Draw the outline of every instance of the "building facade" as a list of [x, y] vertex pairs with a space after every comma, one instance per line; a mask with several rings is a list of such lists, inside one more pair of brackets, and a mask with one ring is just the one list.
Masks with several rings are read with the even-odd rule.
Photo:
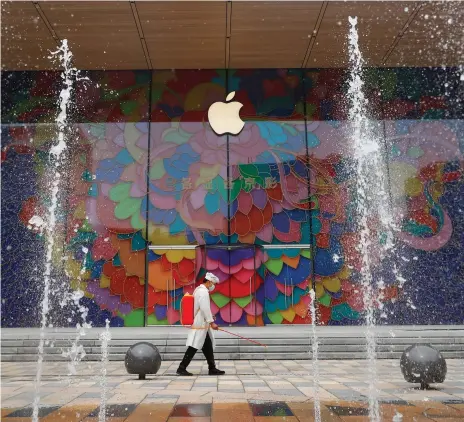
[[[112, 71], [84, 72], [75, 87], [59, 201], [59, 217], [55, 242], [59, 249], [54, 255], [56, 295], [51, 320], [55, 325], [72, 326], [82, 320], [74, 303], [58, 306], [64, 292], [83, 291], [79, 304], [88, 310], [87, 320], [95, 326], [131, 326], [180, 324], [180, 298], [192, 291], [206, 270], [217, 274], [221, 282], [211, 298], [218, 325], [311, 324], [309, 290], [313, 285], [316, 293], [317, 325], [363, 324], [364, 302], [359, 280], [360, 258], [356, 246], [360, 234], [354, 220], [356, 175], [352, 170], [354, 155], [348, 139], [346, 69], [231, 69], [227, 70]], [[379, 324], [462, 324], [464, 320], [464, 186], [463, 174], [464, 132], [463, 83], [454, 69], [404, 68], [367, 69], [364, 84], [377, 133], [384, 143], [391, 204], [399, 231], [395, 232], [395, 254], [377, 262], [372, 277], [378, 298], [376, 319]], [[46, 219], [50, 188], [49, 149], [56, 135], [54, 123], [61, 83], [59, 72], [2, 72], [2, 327], [38, 326], [43, 286], [44, 242], [42, 222]], [[243, 106], [240, 114], [246, 125], [238, 136], [217, 136], [208, 124], [207, 110], [213, 102], [223, 101], [231, 91]], [[376, 233], [380, 243], [384, 233]]]

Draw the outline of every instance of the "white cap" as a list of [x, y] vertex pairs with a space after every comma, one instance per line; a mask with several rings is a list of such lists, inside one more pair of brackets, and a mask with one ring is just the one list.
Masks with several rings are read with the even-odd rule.
[[217, 278], [214, 274], [213, 274], [209, 272], [205, 275], [206, 280], [213, 282], [215, 284], [219, 282], [218, 276]]

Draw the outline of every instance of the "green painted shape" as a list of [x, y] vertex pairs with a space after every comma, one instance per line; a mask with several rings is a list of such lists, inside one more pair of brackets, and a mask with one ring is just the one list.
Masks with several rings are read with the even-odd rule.
[[220, 308], [226, 306], [230, 301], [232, 299], [225, 296], [220, 293], [214, 293], [210, 295], [214, 303]]
[[306, 102], [306, 113], [308, 118], [312, 118], [315, 114], [317, 110], [317, 106], [315, 104]]
[[137, 309], [132, 311], [126, 315], [121, 315], [124, 320], [124, 326], [129, 327], [140, 327], [144, 325], [144, 310], [142, 309]]
[[431, 228], [425, 225], [418, 224], [417, 222], [411, 220], [403, 224], [402, 230], [403, 232], [407, 232], [420, 237], [433, 234], [433, 232]]
[[280, 274], [281, 271], [283, 267], [283, 261], [280, 259], [269, 259], [269, 260], [264, 263], [264, 264], [269, 271], [276, 275]]
[[69, 248], [71, 248], [75, 245], [88, 244], [86, 243], [93, 244], [97, 237], [98, 237], [96, 233], [92, 231], [93, 232], [87, 232], [81, 231], [79, 230], [77, 234], [72, 238], [68, 245]]
[[239, 165], [239, 171], [241, 175], [245, 178], [254, 178], [259, 176], [259, 171], [257, 167], [253, 164], [243, 164]]
[[147, 322], [148, 325], [168, 325], [168, 321], [167, 318], [162, 320], [159, 320], [157, 319], [155, 314], [154, 313], [150, 315], [148, 315]]
[[120, 104], [121, 109], [124, 115], [126, 115], [126, 116], [131, 114], [136, 110], [138, 106], [138, 102], [129, 100], [130, 101], [122, 101]]
[[93, 228], [92, 226], [87, 219], [84, 219], [82, 224], [80, 228], [79, 226], [79, 231], [86, 232], [93, 232]]
[[138, 213], [140, 211], [140, 207], [142, 203], [142, 199], [129, 197], [130, 198], [123, 199], [115, 208], [114, 213], [117, 219], [126, 219], [132, 216], [134, 213]]
[[129, 197], [129, 195], [131, 187], [131, 182], [124, 182], [116, 185], [110, 189], [109, 194], [110, 199], [115, 202], [120, 202], [124, 199]]
[[163, 141], [173, 143], [179, 145], [185, 144], [189, 139], [191, 135], [186, 132], [180, 129], [175, 131], [171, 131], [166, 134]]
[[382, 99], [387, 100], [392, 100], [395, 96], [397, 84], [397, 75], [395, 71], [389, 70], [385, 70], [380, 73], [380, 90], [382, 97]]
[[81, 178], [82, 180], [86, 182], [91, 182], [93, 179], [92, 174], [89, 170], [86, 170], [82, 173]]
[[242, 181], [239, 179], [237, 179], [232, 182], [232, 188], [230, 191], [230, 202], [232, 203], [238, 196], [242, 188]]
[[352, 319], [350, 320], [355, 320], [359, 318], [359, 313], [350, 308], [348, 304], [346, 303], [342, 303], [342, 304], [334, 306], [332, 309], [331, 318], [336, 321], [339, 321], [345, 318]]
[[390, 153], [393, 158], [401, 155], [401, 152], [398, 146], [397, 145], [393, 145], [391, 148], [391, 149]]
[[137, 212], [133, 214], [131, 218], [131, 226], [135, 229], [136, 229], [140, 230], [145, 228], [145, 222], [141, 217], [139, 212]]
[[218, 176], [213, 179], [213, 188], [216, 188], [219, 193], [224, 201], [227, 201], [227, 192], [224, 181], [220, 176]]
[[318, 302], [327, 307], [329, 307], [331, 302], [331, 298], [326, 292], [319, 300], [318, 298]]
[[302, 249], [300, 253], [300, 255], [306, 258], [311, 259], [311, 250], [309, 249]]
[[270, 319], [273, 324], [281, 324], [283, 320], [283, 316], [281, 315], [280, 311], [270, 313], [269, 311], [267, 314], [268, 318]]
[[424, 152], [421, 147], [415, 146], [411, 147], [407, 150], [407, 155], [412, 158], [419, 158], [424, 155]]
[[235, 303], [236, 303], [242, 308], [246, 307], [252, 300], [252, 296], [245, 296], [247, 297], [239, 298], [234, 298]]
[[139, 251], [144, 250], [146, 246], [146, 242], [142, 235], [141, 231], [137, 231], [139, 232], [135, 233], [131, 240], [131, 247], [132, 251]]
[[113, 266], [122, 266], [122, 263], [118, 252], [113, 258], [112, 263], [113, 261]]
[[158, 160], [153, 163], [150, 168], [149, 177], [150, 179], [155, 180], [161, 179], [165, 174], [166, 173], [163, 160]]

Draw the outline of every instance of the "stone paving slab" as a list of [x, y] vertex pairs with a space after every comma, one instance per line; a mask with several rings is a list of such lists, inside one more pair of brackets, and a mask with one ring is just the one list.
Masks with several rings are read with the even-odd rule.
[[[158, 374], [141, 381], [125, 372], [124, 364], [120, 362], [108, 362], [107, 392], [108, 404], [115, 405], [122, 403], [137, 405], [150, 402], [163, 403], [186, 403], [245, 402], [252, 400], [280, 401], [290, 403], [306, 403], [314, 398], [314, 386], [311, 361], [219, 361], [217, 366], [227, 371], [227, 375], [220, 377], [208, 376], [206, 363], [202, 361], [193, 362], [189, 368], [196, 375], [192, 377], [178, 377], [174, 375], [178, 362], [163, 362]], [[445, 382], [427, 391], [420, 390], [417, 385], [408, 384], [404, 380], [397, 360], [379, 360], [377, 364], [378, 381], [376, 385], [379, 399], [390, 404], [419, 403], [424, 407], [440, 404], [445, 407], [460, 406], [464, 403], [464, 360], [447, 360], [448, 372]], [[67, 377], [67, 364], [58, 362], [46, 362], [43, 366], [43, 376], [40, 391], [42, 405], [47, 408], [58, 407], [67, 415], [76, 403], [84, 407], [99, 404], [101, 387], [98, 375], [100, 367], [98, 362], [81, 362], [77, 367], [77, 376]], [[326, 402], [355, 402], [365, 407], [368, 399], [367, 361], [345, 361], [319, 361], [319, 398]], [[1, 362], [1, 396], [3, 409], [18, 409], [31, 407], [34, 396], [34, 379], [36, 372], [36, 363], [21, 363]], [[435, 420], [421, 412], [419, 420]], [[270, 373], [262, 375], [258, 372], [264, 369]], [[79, 420], [73, 417], [69, 420]]]

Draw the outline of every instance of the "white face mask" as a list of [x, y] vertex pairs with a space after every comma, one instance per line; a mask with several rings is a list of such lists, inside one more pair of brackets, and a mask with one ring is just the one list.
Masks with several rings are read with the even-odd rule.
[[215, 285], [213, 284], [207, 289], [211, 292], [215, 289]]

